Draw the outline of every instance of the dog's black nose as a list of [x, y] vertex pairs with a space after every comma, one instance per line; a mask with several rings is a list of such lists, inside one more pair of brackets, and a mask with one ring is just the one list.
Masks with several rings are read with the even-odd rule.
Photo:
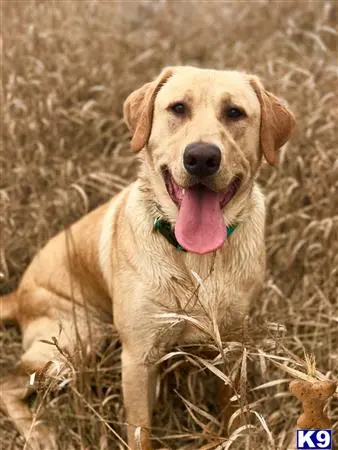
[[184, 166], [188, 173], [199, 177], [203, 177], [215, 174], [218, 170], [220, 166], [221, 160], [221, 153], [219, 148], [215, 145], [203, 142], [197, 142], [190, 144], [186, 147], [184, 152], [183, 159]]

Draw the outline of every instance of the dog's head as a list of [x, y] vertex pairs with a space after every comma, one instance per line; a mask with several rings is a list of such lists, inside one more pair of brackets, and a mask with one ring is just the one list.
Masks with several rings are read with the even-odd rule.
[[124, 103], [124, 117], [133, 134], [131, 146], [136, 153], [145, 147], [144, 158], [145, 171], [157, 201], [166, 214], [175, 224], [175, 232], [177, 239], [184, 248], [196, 253], [207, 253], [221, 247], [225, 240], [227, 219], [233, 216], [237, 206], [249, 195], [263, 156], [272, 166], [278, 162], [278, 149], [288, 140], [294, 124], [294, 115], [273, 95], [264, 89], [258, 78], [241, 72], [200, 69], [189, 67], [170, 67], [163, 70], [156, 80], [145, 85], [131, 94]]

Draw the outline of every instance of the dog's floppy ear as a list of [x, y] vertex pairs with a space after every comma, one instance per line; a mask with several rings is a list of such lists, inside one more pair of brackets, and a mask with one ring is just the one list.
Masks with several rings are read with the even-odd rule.
[[292, 112], [287, 109], [276, 96], [264, 89], [259, 79], [254, 76], [250, 78], [250, 83], [255, 91], [261, 106], [260, 146], [263, 154], [270, 165], [276, 165], [278, 161], [278, 150], [288, 141], [295, 124], [295, 118]]
[[172, 74], [172, 68], [165, 68], [158, 77], [158, 78], [151, 82], [146, 84], [130, 94], [124, 103], [123, 109], [124, 119], [133, 135], [131, 142], [131, 147], [134, 152], [140, 151], [147, 143], [150, 136], [153, 118], [154, 103], [157, 94], [161, 88]]

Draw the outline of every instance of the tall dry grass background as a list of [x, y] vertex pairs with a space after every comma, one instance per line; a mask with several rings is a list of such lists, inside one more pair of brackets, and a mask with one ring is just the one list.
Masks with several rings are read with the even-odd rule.
[[[187, 64], [221, 69], [228, 68], [242, 69], [260, 75], [269, 89], [286, 99], [297, 116], [297, 128], [278, 169], [263, 168], [259, 181], [266, 195], [268, 212], [266, 238], [268, 266], [265, 288], [252, 313], [252, 322], [237, 336], [229, 337], [221, 352], [217, 339], [208, 346], [216, 352], [208, 358], [192, 348], [174, 349], [162, 363], [154, 425], [154, 445], [176, 449], [285, 449], [301, 407], [288, 391], [288, 382], [295, 376], [308, 373], [305, 352], [314, 354], [317, 371], [311, 370], [311, 378], [338, 378], [338, 233], [337, 36], [338, 4], [332, 1], [198, 1], [174, 2], [55, 1], [12, 0], [1, 2], [2, 62], [1, 221], [1, 292], [14, 288], [35, 252], [54, 234], [112, 196], [136, 176], [136, 164], [129, 148], [129, 134], [122, 120], [122, 102], [132, 90], [155, 76], [164, 65]], [[48, 421], [57, 434], [61, 449], [125, 449], [120, 377], [120, 347], [113, 327], [95, 361], [75, 363], [70, 374], [42, 387], [37, 398], [30, 398], [38, 416]], [[237, 394], [233, 399], [232, 419], [241, 416], [241, 422], [234, 420], [231, 439], [223, 437], [217, 405], [216, 380], [236, 377], [236, 372], [241, 377]], [[0, 329], [0, 362], [2, 375], [7, 374], [20, 355], [21, 342], [18, 329], [3, 325]], [[3, 449], [22, 448], [23, 442], [5, 416], [0, 416], [0, 441]], [[338, 434], [338, 395], [327, 406], [334, 430]]]

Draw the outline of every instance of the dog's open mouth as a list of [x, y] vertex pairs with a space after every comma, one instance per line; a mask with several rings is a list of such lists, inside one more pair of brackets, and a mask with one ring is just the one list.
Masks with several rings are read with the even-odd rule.
[[184, 189], [177, 185], [177, 184], [167, 169], [164, 173], [164, 179], [167, 191], [173, 201], [179, 208], [178, 216], [175, 228], [175, 235], [178, 242], [187, 250], [194, 253], [203, 254], [211, 252], [216, 250], [224, 244], [226, 237], [226, 226], [223, 219], [222, 210], [227, 203], [232, 199], [239, 189], [241, 182], [240, 177], [235, 177], [231, 183], [223, 191], [219, 192], [213, 191], [201, 183], [196, 184], [188, 188]]
[[171, 198], [174, 203], [180, 208], [185, 192], [190, 189], [199, 190], [201, 194], [204, 190], [209, 191], [215, 195], [217, 195], [219, 200], [220, 208], [223, 209], [226, 204], [232, 199], [237, 192], [241, 183], [240, 177], [235, 177], [231, 183], [225, 189], [220, 192], [215, 192], [211, 190], [205, 186], [203, 184], [199, 183], [191, 187], [186, 190], [182, 188], [177, 184], [168, 170], [164, 170], [164, 179], [167, 191]]

